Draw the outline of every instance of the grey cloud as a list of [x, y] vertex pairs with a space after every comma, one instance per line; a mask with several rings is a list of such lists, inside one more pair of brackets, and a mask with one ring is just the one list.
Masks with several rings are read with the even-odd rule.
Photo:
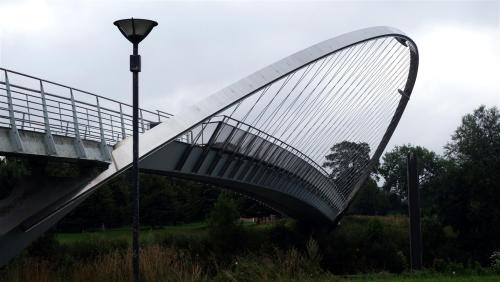
[[[355, 29], [377, 25], [389, 25], [402, 29], [419, 43], [434, 27], [445, 26], [464, 27], [473, 30], [499, 30], [499, 2], [458, 1], [426, 2], [395, 1], [337, 2], [206, 2], [118, 1], [103, 3], [96, 1], [48, 1], [47, 6], [52, 12], [51, 24], [44, 30], [22, 31], [3, 26], [1, 36], [0, 63], [4, 67], [73, 86], [123, 101], [130, 101], [130, 74], [128, 70], [128, 57], [131, 48], [111, 23], [116, 19], [130, 16], [156, 19], [160, 24], [141, 46], [143, 69], [141, 76], [141, 104], [146, 107], [176, 113], [185, 103], [192, 103], [265, 66], [288, 55], [318, 42]], [[458, 122], [462, 111], [443, 112], [429, 106], [429, 95], [435, 97], [434, 103], [451, 103], [461, 110], [470, 110], [482, 102], [500, 105], [498, 88], [469, 100], [466, 92], [472, 89], [458, 89], [448, 84], [440, 84], [421, 73], [412, 99], [390, 146], [409, 142], [427, 146], [439, 152]], [[443, 96], [452, 92], [464, 92], [460, 101], [444, 101]], [[433, 63], [422, 56], [421, 72], [431, 68]], [[432, 54], [433, 50], [420, 44], [421, 55]], [[496, 54], [500, 57], [500, 45], [497, 39]], [[3, 5], [13, 5], [13, 1], [0, 3], [0, 10]]]

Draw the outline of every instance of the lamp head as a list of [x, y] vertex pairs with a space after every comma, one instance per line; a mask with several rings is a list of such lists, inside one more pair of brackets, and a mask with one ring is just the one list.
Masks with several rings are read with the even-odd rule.
[[154, 27], [158, 25], [158, 23], [154, 21], [145, 19], [137, 19], [132, 18], [128, 19], [124, 19], [115, 21], [113, 25], [117, 26], [121, 33], [133, 44], [137, 44], [143, 40], [151, 31]]

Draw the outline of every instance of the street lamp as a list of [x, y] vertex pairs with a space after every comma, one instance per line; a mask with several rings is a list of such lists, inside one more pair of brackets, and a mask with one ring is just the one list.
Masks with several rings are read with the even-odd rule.
[[114, 24], [120, 31], [133, 45], [133, 53], [130, 57], [130, 70], [133, 74], [133, 157], [131, 179], [133, 190], [133, 271], [134, 281], [139, 282], [139, 191], [140, 193], [139, 184], [138, 157], [138, 133], [138, 74], [141, 70], [141, 63], [140, 56], [138, 53], [138, 45], [151, 31], [157, 24], [157, 22], [145, 19], [137, 19], [132, 18], [114, 21]]

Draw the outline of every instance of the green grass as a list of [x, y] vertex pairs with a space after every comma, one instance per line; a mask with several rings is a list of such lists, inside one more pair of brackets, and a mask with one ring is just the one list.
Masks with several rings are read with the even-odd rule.
[[[58, 242], [62, 244], [70, 244], [81, 241], [100, 240], [122, 240], [131, 243], [131, 236], [132, 232], [131, 227], [123, 227], [121, 228], [109, 229], [102, 231], [97, 231], [77, 233], [58, 233], [55, 235]], [[204, 236], [207, 232], [207, 225], [203, 222], [193, 223], [180, 225], [164, 226], [160, 228], [141, 227], [140, 237], [141, 241], [146, 241], [152, 238], [170, 235], [177, 236]]]
[[[140, 238], [141, 242], [147, 241], [156, 238], [160, 238], [166, 236], [182, 236], [199, 237], [206, 236], [208, 228], [206, 222], [197, 222], [188, 224], [165, 226], [159, 228], [141, 227]], [[71, 244], [77, 242], [95, 240], [104, 240], [108, 241], [113, 240], [126, 241], [130, 243], [132, 239], [131, 236], [132, 232], [131, 227], [123, 227], [121, 228], [107, 229], [103, 231], [94, 231], [78, 233], [57, 233], [55, 236], [57, 241], [62, 244]], [[248, 222], [242, 223], [246, 228], [253, 229], [261, 229], [270, 228], [271, 224], [257, 224]]]
[[435, 274], [417, 275], [403, 274], [398, 275], [394, 274], [368, 274], [366, 275], [340, 276], [328, 275], [314, 279], [309, 281], [331, 281], [338, 282], [359, 281], [382, 282], [418, 282], [422, 281], [427, 282], [446, 282], [450, 281], [455, 282], [500, 282], [500, 275], [485, 275], [463, 276], [454, 276]]

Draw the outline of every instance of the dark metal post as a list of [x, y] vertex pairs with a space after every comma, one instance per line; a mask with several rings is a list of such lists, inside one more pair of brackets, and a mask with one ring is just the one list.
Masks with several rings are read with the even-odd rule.
[[[158, 23], [152, 20], [131, 18], [114, 21], [114, 25], [118, 27], [119, 31], [133, 44], [133, 53], [130, 57], [130, 70], [133, 74], [133, 112], [132, 116], [133, 130], [133, 155], [131, 177], [133, 193], [133, 229], [132, 233], [133, 237], [133, 271], [134, 281], [138, 282], [140, 278], [139, 247], [139, 201], [140, 195], [138, 162], [139, 134], [138, 128], [139, 118], [138, 75], [141, 70], [141, 58], [138, 54], [138, 45], [152, 30]], [[120, 113], [122, 118], [121, 106], [120, 104]], [[123, 117], [122, 124], [123, 126]]]
[[409, 153], [407, 157], [407, 172], [408, 194], [409, 217], [410, 225], [410, 258], [411, 270], [418, 270], [422, 268], [422, 242], [421, 233], [420, 210], [420, 202], [418, 185], [417, 159], [414, 153]]
[[133, 194], [133, 271], [134, 281], [138, 282], [140, 277], [139, 254], [139, 204], [140, 192], [139, 181], [138, 158], [139, 135], [138, 128], [138, 106], [139, 102], [138, 91], [138, 75], [140, 71], [140, 57], [138, 54], [138, 43], [133, 43], [133, 55], [130, 56], [130, 70], [133, 74], [133, 155], [132, 172]]

